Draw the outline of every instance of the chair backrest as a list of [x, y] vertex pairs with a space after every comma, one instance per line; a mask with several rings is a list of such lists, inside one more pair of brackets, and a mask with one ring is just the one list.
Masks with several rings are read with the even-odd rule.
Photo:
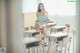
[[29, 30], [29, 27], [25, 27], [24, 30], [27, 31]]
[[30, 26], [31, 30], [35, 30], [35, 26]]
[[68, 38], [64, 38], [63, 41], [63, 45], [64, 47], [68, 47], [69, 49], [70, 46], [72, 37], [66, 37]]
[[70, 28], [70, 24], [66, 24], [64, 25], [68, 28]]
[[65, 24], [66, 28], [69, 29], [70, 29], [70, 24]]
[[51, 53], [54, 52], [52, 53], [56, 53], [55, 52], [57, 49], [58, 44], [53, 44], [55, 45], [47, 46], [49, 47], [49, 51], [47, 52]]
[[69, 33], [70, 31], [70, 24], [65, 24], [66, 28], [66, 32]]

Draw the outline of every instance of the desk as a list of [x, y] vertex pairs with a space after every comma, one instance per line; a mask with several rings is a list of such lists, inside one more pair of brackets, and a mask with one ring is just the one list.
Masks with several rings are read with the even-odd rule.
[[28, 44], [41, 41], [43, 39], [39, 38], [31, 37], [26, 37], [24, 40], [24, 44]]
[[48, 28], [56, 25], [56, 23], [47, 23], [46, 25]]
[[34, 37], [38, 38], [42, 38], [41, 39], [46, 37], [44, 36], [46, 35], [40, 34], [38, 34]]
[[67, 37], [69, 35], [67, 33], [57, 32], [59, 33], [54, 33], [50, 35], [46, 36], [48, 37], [52, 37], [56, 38]]
[[[24, 40], [24, 45], [25, 43], [27, 50], [28, 48], [28, 53], [30, 53], [30, 48], [34, 49], [34, 47], [38, 48], [37, 49], [37, 53], [38, 53], [38, 49], [39, 43], [42, 39], [40, 38], [30, 37], [26, 37]], [[32, 50], [31, 51], [35, 53], [35, 52], [36, 51]]]
[[53, 26], [55, 27], [51, 27], [51, 30], [55, 31], [53, 32], [63, 31], [63, 29], [67, 28], [64, 26]]
[[62, 39], [68, 36], [68, 34], [67, 33], [57, 32], [59, 33], [54, 33], [50, 35], [46, 36], [49, 38], [49, 41], [51, 37], [52, 38], [56, 39], [56, 42], [62, 40], [64, 40]]
[[24, 33], [30, 34], [34, 33], [39, 32], [41, 31], [31, 30], [27, 30], [29, 31], [24, 31]]
[[29, 38], [30, 36], [31, 38], [33, 33], [34, 35], [39, 33], [40, 32], [42, 31], [31, 30], [27, 30], [29, 31], [24, 31], [25, 34], [29, 34]]
[[[55, 40], [51, 40], [54, 42], [59, 44], [62, 40], [63, 42], [63, 38], [65, 38], [69, 35], [67, 33], [57, 32], [59, 33], [54, 33], [50, 35], [47, 35], [48, 39], [49, 37], [49, 42], [51, 42], [50, 38], [53, 38]], [[62, 44], [62, 43], [61, 42], [61, 44]]]

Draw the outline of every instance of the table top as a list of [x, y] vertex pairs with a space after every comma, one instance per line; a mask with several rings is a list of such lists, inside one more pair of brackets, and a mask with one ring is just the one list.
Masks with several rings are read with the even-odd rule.
[[41, 41], [43, 39], [39, 38], [31, 37], [26, 37], [24, 40], [24, 44], [28, 44]]
[[41, 31], [31, 30], [27, 30], [29, 31], [24, 31], [24, 33], [31, 34], [38, 32], [39, 32]]
[[52, 29], [65, 29], [67, 27], [63, 26], [56, 26], [52, 27]]
[[54, 26], [57, 24], [55, 23], [47, 23], [46, 25], [47, 27]]
[[62, 37], [67, 37], [69, 35], [67, 33], [59, 32], [57, 33], [53, 33], [50, 35], [47, 36], [49, 37], [53, 37], [57, 38]]
[[46, 36], [42, 34], [38, 34], [34, 37], [39, 38], [44, 38]]
[[56, 25], [56, 23], [47, 23], [47, 25]]

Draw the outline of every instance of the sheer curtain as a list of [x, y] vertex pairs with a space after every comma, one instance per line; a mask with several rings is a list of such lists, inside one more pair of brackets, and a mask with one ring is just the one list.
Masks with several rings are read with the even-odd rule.
[[68, 0], [41, 0], [42, 4], [43, 2], [45, 6], [45, 8], [48, 12], [49, 15], [75, 15], [76, 13], [76, 4], [75, 6], [76, 2], [68, 2]]

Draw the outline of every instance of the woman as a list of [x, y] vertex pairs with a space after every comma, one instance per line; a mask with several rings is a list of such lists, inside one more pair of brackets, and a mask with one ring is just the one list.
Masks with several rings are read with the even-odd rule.
[[37, 12], [36, 16], [37, 14], [37, 24], [38, 24], [36, 28], [36, 30], [42, 30], [42, 33], [44, 33], [45, 27], [45, 23], [46, 25], [49, 20], [48, 19], [47, 12], [45, 10], [43, 3], [39, 3]]

